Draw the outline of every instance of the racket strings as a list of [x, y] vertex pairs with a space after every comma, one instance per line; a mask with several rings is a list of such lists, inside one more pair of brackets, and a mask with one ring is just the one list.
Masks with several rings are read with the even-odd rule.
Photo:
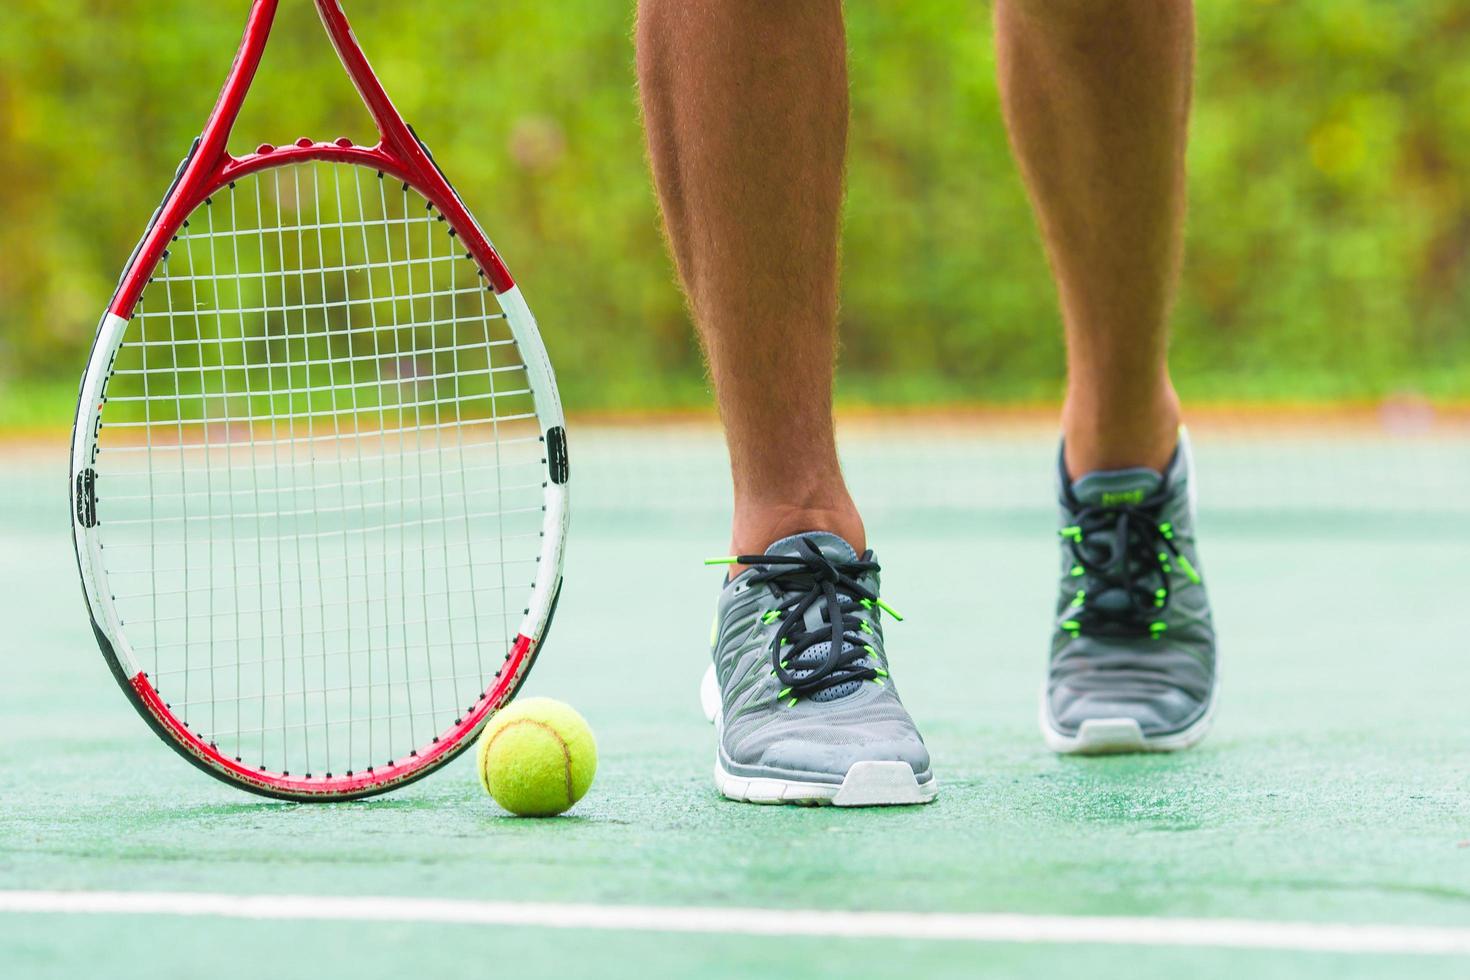
[[199, 737], [268, 771], [320, 775], [383, 765], [429, 745], [482, 697], [510, 649], [539, 552], [544, 489], [543, 449], [529, 380], [507, 320], [477, 267], [427, 201], [410, 188], [356, 165], [313, 163], [262, 171], [222, 190], [190, 216], [150, 281], [116, 358], [106, 390], [96, 467], [102, 551], [127, 642], [164, 699]]

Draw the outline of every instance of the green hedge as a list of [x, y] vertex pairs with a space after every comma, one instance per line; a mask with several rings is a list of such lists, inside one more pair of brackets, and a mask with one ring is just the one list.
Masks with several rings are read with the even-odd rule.
[[[1460, 0], [1205, 1], [1199, 6], [1200, 63], [1191, 157], [1190, 249], [1177, 319], [1176, 370], [1185, 393], [1204, 398], [1360, 398], [1407, 390], [1450, 399], [1470, 397], [1470, 35], [1470, 9]], [[391, 90], [490, 231], [537, 310], [571, 409], [654, 407], [701, 402], [706, 383], [662, 245], [644, 162], [633, 79], [630, 0], [437, 0], [433, 5], [357, 0], [348, 4], [360, 37]], [[1054, 298], [999, 118], [987, 6], [971, 0], [850, 3], [854, 119], [844, 257], [844, 398], [857, 401], [999, 400], [1055, 396], [1063, 364]], [[10, 0], [0, 45], [0, 380], [15, 392], [35, 384], [52, 391], [74, 378], [117, 272], [212, 101], [242, 23], [246, 4], [173, 0]], [[236, 149], [308, 135], [368, 137], [371, 129], [303, 0], [285, 0], [278, 33], [237, 131]]]

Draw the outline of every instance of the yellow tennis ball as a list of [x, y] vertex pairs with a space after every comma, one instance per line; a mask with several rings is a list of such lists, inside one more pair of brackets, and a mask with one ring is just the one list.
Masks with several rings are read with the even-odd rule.
[[549, 698], [537, 697], [519, 700], [495, 714], [480, 736], [477, 757], [479, 777], [486, 791], [505, 809], [520, 816], [551, 816], [564, 812], [585, 795], [593, 780], [598, 759], [595, 738], [583, 717], [567, 704]]

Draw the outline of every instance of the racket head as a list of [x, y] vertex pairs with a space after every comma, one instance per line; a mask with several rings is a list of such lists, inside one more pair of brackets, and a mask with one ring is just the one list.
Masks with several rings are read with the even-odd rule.
[[101, 325], [82, 382], [73, 439], [71, 495], [78, 566], [98, 644], [132, 703], [164, 740], [204, 771], [255, 793], [297, 800], [347, 800], [399, 787], [451, 761], [518, 688], [542, 643], [558, 596], [567, 518], [567, 455], [559, 395], [535, 321], [504, 265], [428, 153], [392, 110], [376, 81], [354, 78], [379, 123], [379, 144], [307, 140], [231, 158], [215, 125], [245, 93], [238, 78], [254, 70], [274, 6], [258, 0], [226, 91], [131, 259]]

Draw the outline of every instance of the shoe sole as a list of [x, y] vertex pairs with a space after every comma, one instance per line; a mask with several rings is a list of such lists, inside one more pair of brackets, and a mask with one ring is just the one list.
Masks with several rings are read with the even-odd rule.
[[1202, 740], [1212, 727], [1217, 698], [1213, 692], [1204, 712], [1196, 721], [1180, 731], [1150, 736], [1144, 734], [1138, 722], [1131, 718], [1103, 718], [1084, 721], [1072, 736], [1053, 727], [1047, 708], [1047, 699], [1043, 689], [1039, 714], [1040, 728], [1047, 747], [1055, 753], [1067, 755], [1097, 755], [1174, 752], [1189, 749]]
[[712, 666], [706, 673], [700, 685], [700, 700], [706, 718], [716, 726], [717, 740], [714, 779], [717, 790], [726, 798], [734, 801], [770, 805], [789, 804], [793, 805], [853, 807], [919, 805], [937, 798], [938, 786], [935, 778], [921, 784], [910, 765], [901, 761], [866, 761], [853, 763], [840, 783], [811, 781], [765, 776], [742, 776], [728, 772], [723, 766], [718, 746], [722, 731], [721, 705], [718, 688]]
[[866, 761], [854, 763], [849, 769], [841, 784], [811, 782], [763, 777], [744, 777], [728, 773], [717, 759], [714, 768], [715, 785], [723, 796], [734, 801], [769, 805], [786, 804], [813, 806], [861, 807], [919, 805], [930, 802], [937, 797], [937, 784], [932, 778], [926, 783], [919, 783], [911, 767], [903, 761]]

